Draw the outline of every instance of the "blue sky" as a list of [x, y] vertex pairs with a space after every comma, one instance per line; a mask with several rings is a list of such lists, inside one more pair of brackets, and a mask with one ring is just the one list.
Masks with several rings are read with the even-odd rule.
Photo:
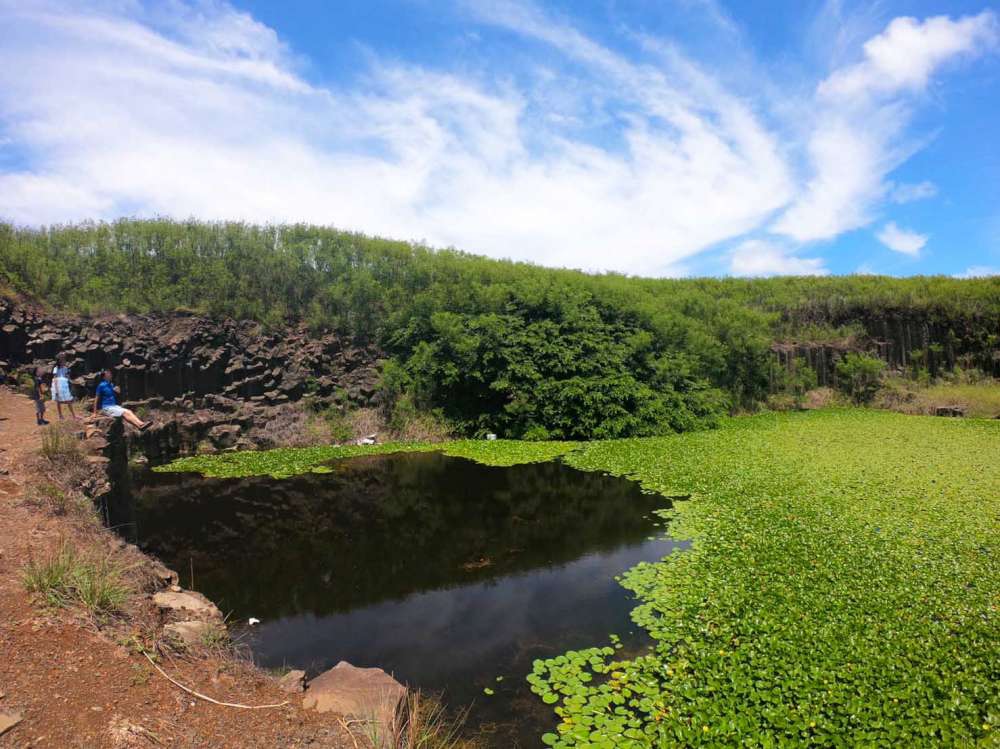
[[0, 0], [0, 217], [27, 226], [132, 215], [316, 223], [548, 265], [652, 275], [770, 275], [782, 273], [992, 274], [1000, 272], [1000, 19], [988, 2], [851, 2], [840, 0], [761, 3], [712, 0], [401, 0], [266, 2]]

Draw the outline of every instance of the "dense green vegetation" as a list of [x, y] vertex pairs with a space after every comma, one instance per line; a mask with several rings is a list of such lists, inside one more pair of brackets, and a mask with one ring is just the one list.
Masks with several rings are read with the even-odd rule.
[[1000, 279], [847, 277], [759, 279], [645, 279], [542, 268], [315, 227], [127, 220], [50, 229], [22, 229], [0, 223], [0, 285], [62, 308], [89, 313], [188, 310], [255, 319], [271, 325], [297, 320], [379, 343], [392, 357], [385, 379], [386, 410], [440, 411], [461, 433], [560, 439], [602, 438], [659, 434], [710, 424], [730, 407], [750, 407], [762, 400], [775, 383], [769, 346], [778, 337], [821, 341], [843, 338], [878, 323], [904, 323], [941, 340], [914, 340], [900, 333], [900, 346], [922, 351], [918, 365], [934, 371], [961, 361], [983, 368], [993, 365], [992, 353], [1000, 344]]
[[1000, 544], [1000, 423], [987, 420], [940, 420], [859, 409], [788, 415], [766, 415], [727, 421], [721, 430], [661, 438], [590, 443], [565, 456], [573, 466], [635, 477], [647, 488], [672, 495], [693, 494], [671, 511], [671, 536], [694, 539], [692, 550], [629, 570], [622, 581], [639, 599], [632, 618], [653, 635], [655, 646], [649, 655], [615, 662], [614, 643], [537, 662], [530, 680], [544, 701], [555, 705], [561, 722], [544, 742], [561, 747], [746, 746], [966, 746], [989, 741], [1000, 728]]

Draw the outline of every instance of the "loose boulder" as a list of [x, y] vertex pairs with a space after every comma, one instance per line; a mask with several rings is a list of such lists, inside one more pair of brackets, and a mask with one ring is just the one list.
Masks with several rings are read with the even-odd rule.
[[400, 708], [406, 693], [406, 688], [380, 668], [358, 668], [342, 660], [333, 668], [323, 673], [308, 683], [303, 701], [303, 708], [314, 709], [322, 713], [331, 712], [354, 719], [372, 721], [388, 730], [397, 723]]
[[153, 601], [162, 611], [188, 617], [192, 614], [203, 620], [217, 621], [221, 622], [223, 618], [221, 613], [217, 607], [203, 595], [194, 591], [178, 591], [168, 590], [158, 592], [153, 595]]

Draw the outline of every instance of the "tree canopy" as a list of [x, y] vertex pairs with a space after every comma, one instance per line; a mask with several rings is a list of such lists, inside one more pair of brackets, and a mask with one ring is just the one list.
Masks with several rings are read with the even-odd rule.
[[975, 328], [975, 347], [996, 349], [1000, 322], [1000, 279], [902, 278], [867, 276], [754, 279], [652, 279], [544, 268], [314, 226], [127, 219], [38, 229], [0, 224], [0, 284], [53, 306], [82, 313], [193, 311], [210, 315], [255, 319], [271, 326], [296, 321], [380, 344], [391, 357], [385, 373], [387, 391], [420, 407], [440, 409], [466, 434], [494, 431], [507, 435], [558, 438], [617, 437], [696, 428], [732, 405], [750, 405], [767, 393], [770, 344], [778, 337], [823, 337], [861, 320], [911, 317], [964, 330]]

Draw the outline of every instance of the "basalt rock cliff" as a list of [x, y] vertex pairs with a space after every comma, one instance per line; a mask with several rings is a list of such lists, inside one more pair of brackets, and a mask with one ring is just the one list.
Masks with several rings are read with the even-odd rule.
[[56, 313], [0, 299], [0, 369], [9, 379], [22, 378], [40, 365], [50, 372], [58, 353], [66, 353], [71, 368], [73, 392], [84, 409], [91, 409], [93, 392], [104, 368], [112, 368], [124, 405], [161, 416], [149, 432], [131, 437], [133, 445], [152, 459], [164, 459], [185, 452], [206, 441], [221, 449], [236, 446], [250, 428], [264, 429], [277, 412], [308, 396], [318, 407], [333, 405], [360, 407], [374, 404], [382, 353], [374, 346], [356, 344], [334, 333], [314, 334], [301, 325], [274, 330], [249, 321], [217, 320], [185, 313], [88, 317]]

